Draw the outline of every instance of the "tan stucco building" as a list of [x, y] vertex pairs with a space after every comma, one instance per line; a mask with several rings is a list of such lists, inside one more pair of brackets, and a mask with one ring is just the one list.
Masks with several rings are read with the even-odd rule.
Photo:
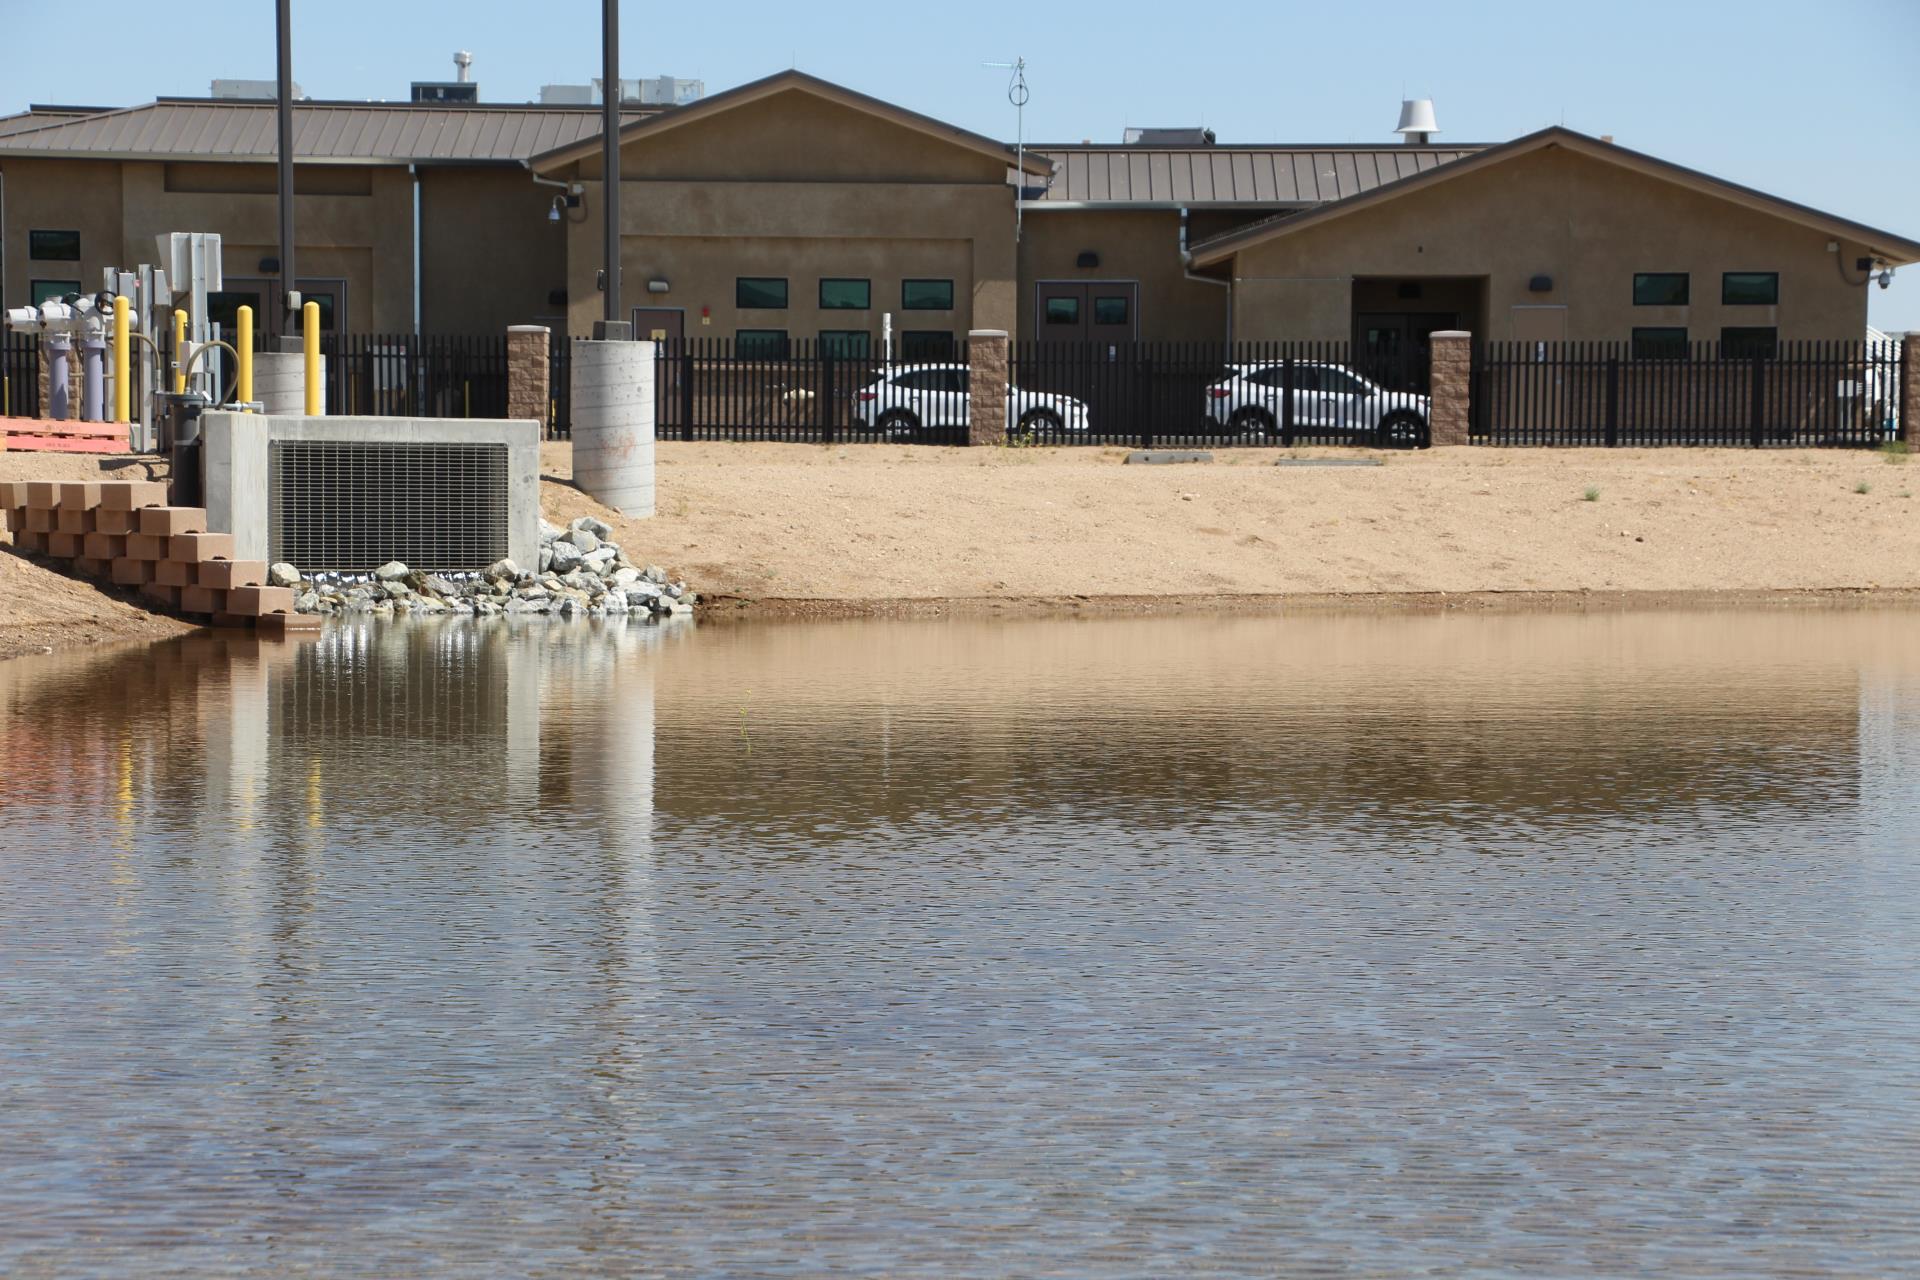
[[[764, 351], [798, 340], [827, 342], [850, 354], [877, 350], [887, 316], [903, 352], [933, 351], [977, 328], [1009, 330], [1018, 340], [1091, 342], [1328, 339], [1414, 351], [1434, 329], [1462, 327], [1490, 340], [1741, 341], [1862, 336], [1871, 272], [1920, 260], [1920, 244], [1556, 127], [1500, 146], [1230, 146], [1203, 135], [1126, 144], [1011, 147], [801, 73], [788, 71], [686, 106], [629, 112], [622, 129], [622, 280], [641, 336], [730, 339]], [[493, 333], [531, 321], [582, 334], [600, 314], [601, 198], [598, 110], [578, 107], [302, 102], [296, 109], [298, 265], [302, 290], [325, 301], [331, 327], [358, 332]], [[218, 230], [226, 240], [224, 308], [268, 301], [276, 268], [272, 106], [255, 101], [167, 100], [119, 111], [43, 107], [0, 121], [0, 295], [9, 306], [70, 285], [96, 289], [101, 268], [154, 260], [154, 236], [170, 230]]]

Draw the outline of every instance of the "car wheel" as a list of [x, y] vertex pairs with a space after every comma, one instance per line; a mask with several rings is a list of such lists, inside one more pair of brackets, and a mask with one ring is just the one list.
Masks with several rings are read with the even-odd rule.
[[883, 414], [878, 421], [877, 428], [883, 437], [910, 436], [918, 434], [921, 424], [915, 415], [905, 410], [893, 409]]
[[1378, 433], [1380, 447], [1399, 449], [1413, 449], [1427, 447], [1430, 441], [1427, 423], [1420, 415], [1409, 412], [1399, 412], [1387, 415], [1381, 422]]
[[1041, 408], [1029, 411], [1020, 418], [1012, 435], [1013, 443], [1036, 444], [1051, 438], [1057, 438], [1063, 427], [1062, 421], [1056, 413]]
[[1266, 411], [1256, 407], [1246, 407], [1234, 412], [1229, 421], [1229, 426], [1232, 431], [1241, 435], [1261, 435], [1270, 434], [1275, 428], [1274, 418]]

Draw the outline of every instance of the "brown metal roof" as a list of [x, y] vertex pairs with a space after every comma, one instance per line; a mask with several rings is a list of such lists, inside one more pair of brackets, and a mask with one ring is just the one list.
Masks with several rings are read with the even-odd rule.
[[0, 138], [29, 129], [36, 129], [49, 124], [85, 118], [93, 112], [77, 109], [35, 107], [26, 112], [0, 118]]
[[1028, 199], [1037, 207], [1074, 204], [1185, 205], [1229, 205], [1250, 207], [1311, 206], [1344, 199], [1478, 153], [1478, 146], [1433, 147], [1389, 146], [1355, 148], [1291, 146], [1249, 147], [1227, 145], [1194, 148], [1092, 147], [1034, 147], [1031, 151], [1054, 162], [1055, 175], [1043, 194], [1030, 189]]
[[[512, 162], [600, 135], [599, 107], [336, 103], [306, 101], [294, 105], [294, 150], [302, 161], [370, 164]], [[12, 117], [0, 124], [0, 155], [270, 162], [276, 155], [275, 108], [271, 102], [163, 99], [147, 105], [77, 117], [39, 116], [39, 123], [6, 128], [33, 117]], [[630, 123], [656, 113], [630, 110], [622, 118]]]

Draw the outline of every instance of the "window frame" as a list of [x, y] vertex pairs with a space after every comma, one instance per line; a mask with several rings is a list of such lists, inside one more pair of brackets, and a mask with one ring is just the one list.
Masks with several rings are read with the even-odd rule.
[[[1095, 295], [1091, 300], [1092, 304], [1090, 323], [1097, 326], [1128, 326], [1132, 325], [1131, 296], [1124, 294]], [[1106, 320], [1101, 318], [1102, 303], [1119, 303], [1121, 314], [1119, 320]]]
[[[1779, 347], [1778, 326], [1722, 326], [1720, 333], [1719, 351], [1722, 359], [1759, 360], [1778, 359]], [[1757, 346], [1758, 342], [1754, 335], [1771, 335], [1766, 340], [1765, 351], [1737, 349], [1752, 341]], [[1744, 335], [1739, 338], [1729, 338], [1734, 334]]]
[[[1729, 271], [1722, 273], [1721, 305], [1726, 306], [1779, 306], [1780, 273], [1776, 271]], [[1767, 279], [1771, 281], [1771, 296], [1766, 300], [1736, 300], [1728, 296], [1731, 283], [1736, 278], [1745, 278], [1750, 280]]]
[[[1078, 297], [1060, 294], [1043, 298], [1042, 313], [1042, 326], [1068, 326], [1077, 327], [1082, 323], [1080, 301]], [[1071, 318], [1055, 318], [1054, 311], [1056, 304], [1063, 304], [1071, 309]]]
[[[742, 311], [756, 310], [789, 310], [791, 297], [790, 277], [736, 277], [735, 308]], [[765, 304], [743, 300], [743, 289], [749, 285], [771, 284], [778, 282], [781, 302], [777, 304]]]
[[[1635, 326], [1630, 333], [1629, 357], [1634, 361], [1685, 359], [1691, 353], [1690, 334], [1686, 326]], [[1677, 343], [1677, 347], [1657, 354], [1653, 349], [1659, 343]]]
[[[1632, 300], [1635, 307], [1646, 306], [1656, 307], [1665, 306], [1691, 306], [1691, 272], [1655, 271], [1651, 272], [1634, 272], [1632, 284], [1633, 294]], [[1680, 295], [1678, 301], [1670, 300], [1643, 301], [1641, 297], [1642, 282], [1676, 279], [1681, 282]]]
[[[28, 230], [28, 261], [65, 262], [81, 262], [83, 249], [82, 236], [80, 230], [51, 229], [44, 228]], [[72, 253], [45, 253], [41, 251], [39, 242], [42, 237], [72, 237]]]
[[[82, 292], [80, 280], [67, 280], [29, 279], [29, 302], [36, 307], [49, 300], [56, 300], [64, 297], [68, 294], [78, 294]], [[44, 286], [62, 286], [54, 292], [42, 294], [40, 289]]]
[[[838, 277], [821, 277], [817, 283], [817, 304], [820, 311], [869, 311], [873, 308], [871, 278]], [[858, 305], [843, 303], [832, 303], [827, 300], [828, 285], [856, 285], [860, 286], [862, 300]]]
[[[791, 340], [788, 330], [767, 328], [735, 328], [733, 354], [736, 359], [786, 360], [791, 357]], [[750, 336], [755, 340], [764, 337], [777, 338], [778, 353], [748, 352], [745, 348]]]
[[[956, 290], [954, 280], [950, 278], [903, 278], [901, 285], [901, 310], [906, 311], [953, 311], [955, 307]], [[938, 286], [945, 289], [945, 305], [934, 305], [913, 302], [909, 295], [913, 286]]]
[[[846, 330], [822, 330], [818, 332], [816, 350], [821, 359], [864, 361], [872, 360], [873, 334], [865, 329]], [[859, 339], [857, 352], [829, 349], [845, 339]]]

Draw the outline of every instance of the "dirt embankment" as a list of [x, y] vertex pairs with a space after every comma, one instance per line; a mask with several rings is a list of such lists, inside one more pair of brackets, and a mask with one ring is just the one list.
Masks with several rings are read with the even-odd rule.
[[[1567, 603], [1662, 604], [1812, 595], [1920, 597], [1920, 459], [1852, 451], [1446, 449], [1387, 455], [1344, 450], [1217, 450], [1213, 465], [1127, 466], [1119, 449], [940, 449], [908, 446], [661, 443], [657, 518], [631, 522], [612, 517], [571, 487], [568, 447], [545, 446], [543, 504], [551, 520], [593, 511], [619, 526], [622, 545], [681, 574], [717, 607], [756, 613], [904, 613], [1070, 607], [1258, 608], [1284, 604]], [[1380, 461], [1378, 466], [1275, 465], [1287, 461]]]

